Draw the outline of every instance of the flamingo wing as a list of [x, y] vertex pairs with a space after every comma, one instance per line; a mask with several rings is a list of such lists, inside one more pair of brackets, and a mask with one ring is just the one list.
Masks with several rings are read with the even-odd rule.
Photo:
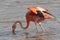
[[39, 17], [44, 19], [44, 16], [42, 12], [38, 10], [37, 9], [37, 14]]
[[38, 9], [35, 7], [29, 7], [28, 9], [34, 13], [35, 14], [37, 14], [36, 10]]

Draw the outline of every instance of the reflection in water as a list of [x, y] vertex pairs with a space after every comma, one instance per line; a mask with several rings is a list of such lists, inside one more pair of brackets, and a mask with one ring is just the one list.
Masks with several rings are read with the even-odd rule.
[[[54, 35], [57, 35], [52, 33], [52, 32], [39, 32], [35, 34], [35, 32], [32, 32], [32, 31], [31, 32], [16, 31], [16, 34], [13, 35], [11, 32], [11, 31], [5, 31], [5, 32], [2, 32], [0, 33], [1, 34], [0, 37], [7, 37], [4, 39], [13, 38], [14, 40], [22, 40], [23, 39], [23, 40], [55, 40], [53, 38]], [[33, 34], [33, 35], [32, 35]], [[35, 35], [34, 35], [35, 34]]]
[[36, 36], [32, 36], [28, 34], [26, 34], [26, 40], [42, 40], [42, 37], [37, 35]]
[[43, 34], [37, 33], [37, 35], [33, 36], [32, 35], [28, 33], [23, 33], [26, 35], [24, 35], [26, 39], [27, 40], [53, 40], [52, 36], [50, 34], [46, 33], [41, 33]]
[[[16, 33], [12, 34], [13, 36], [12, 37], [16, 39], [14, 40], [19, 40], [17, 39], [22, 40], [22, 39], [25, 40], [54, 40], [54, 37], [52, 36], [56, 35], [56, 34], [50, 31], [46, 32], [48, 31], [44, 32], [38, 32], [37, 34], [35, 30], [33, 31], [28, 32], [24, 31], [25, 32], [21, 31], [16, 31]], [[35, 35], [35, 33], [36, 33], [36, 34]]]

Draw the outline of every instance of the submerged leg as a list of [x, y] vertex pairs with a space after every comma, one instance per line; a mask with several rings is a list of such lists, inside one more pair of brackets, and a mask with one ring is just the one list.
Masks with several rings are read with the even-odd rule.
[[40, 22], [39, 25], [40, 27], [41, 25], [42, 32], [45, 32], [46, 31], [41, 24]]

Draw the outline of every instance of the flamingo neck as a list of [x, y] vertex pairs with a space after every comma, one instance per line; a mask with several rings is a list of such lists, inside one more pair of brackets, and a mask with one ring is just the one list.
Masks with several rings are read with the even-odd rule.
[[29, 23], [27, 22], [26, 28], [25, 26], [24, 28], [21, 22], [22, 21], [17, 21], [13, 24], [12, 28], [12, 32], [15, 33], [16, 28], [16, 24], [19, 23], [22, 29], [27, 29], [29, 27]]
[[19, 23], [22, 29], [27, 29], [29, 25], [29, 23], [26, 23], [26, 24], [25, 28], [20, 21], [16, 21], [15, 25], [16, 24]]

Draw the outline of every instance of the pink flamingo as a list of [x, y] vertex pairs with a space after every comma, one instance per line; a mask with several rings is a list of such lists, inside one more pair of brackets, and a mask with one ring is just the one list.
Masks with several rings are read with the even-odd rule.
[[[41, 27], [43, 32], [44, 31], [46, 30], [41, 26], [41, 22], [45, 20], [46, 19], [50, 19], [54, 17], [47, 11], [49, 10], [39, 7], [30, 7], [28, 8], [29, 10], [26, 14], [26, 23], [27, 23], [25, 27], [24, 28], [21, 22], [22, 21], [16, 21], [12, 26], [12, 32], [15, 33], [16, 25], [18, 22], [20, 24], [21, 28], [26, 29], [29, 27], [29, 24], [31, 21], [35, 23], [36, 26], [37, 22]], [[37, 32], [38, 32], [37, 26], [36, 28]]]

